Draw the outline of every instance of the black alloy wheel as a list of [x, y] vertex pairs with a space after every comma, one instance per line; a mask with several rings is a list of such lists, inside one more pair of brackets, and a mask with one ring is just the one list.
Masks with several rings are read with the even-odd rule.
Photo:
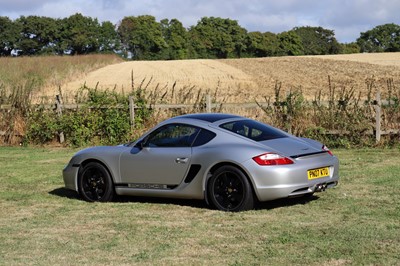
[[208, 194], [211, 201], [217, 209], [224, 211], [234, 211], [232, 212], [248, 210], [254, 208], [254, 200], [251, 186], [247, 178], [239, 168], [229, 165], [227, 166], [223, 166], [217, 169], [209, 180], [208, 187]]
[[110, 174], [107, 170], [102, 164], [96, 162], [92, 162], [85, 165], [79, 174], [79, 184], [78, 182], [79, 193], [84, 200], [91, 202], [102, 202], [111, 201], [113, 197], [114, 193], [113, 185]]

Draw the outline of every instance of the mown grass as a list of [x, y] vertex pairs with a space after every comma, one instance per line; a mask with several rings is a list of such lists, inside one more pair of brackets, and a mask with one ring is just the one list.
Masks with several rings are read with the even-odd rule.
[[75, 193], [63, 189], [61, 170], [75, 151], [70, 149], [7, 147], [0, 147], [0, 265], [52, 265], [57, 264], [118, 265], [125, 264], [152, 265], [156, 264], [173, 265], [260, 265], [397, 265], [400, 261], [400, 197], [398, 192], [400, 188], [400, 149], [334, 150], [341, 160], [341, 181], [339, 187], [320, 194], [309, 200], [299, 199], [287, 199], [259, 204], [256, 210], [239, 213], [227, 213], [209, 209], [202, 201], [137, 198], [119, 198], [116, 202], [101, 204], [91, 204], [80, 200]]

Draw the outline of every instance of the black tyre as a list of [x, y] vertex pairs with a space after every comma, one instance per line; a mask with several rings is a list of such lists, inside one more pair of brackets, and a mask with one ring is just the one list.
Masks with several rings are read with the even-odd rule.
[[243, 211], [253, 209], [254, 205], [254, 199], [251, 185], [243, 172], [236, 167], [227, 165], [219, 168], [214, 172], [208, 183], [207, 189], [209, 199], [217, 209], [224, 211], [233, 211], [231, 212]]
[[102, 202], [111, 201], [114, 195], [114, 191], [113, 184], [111, 177], [108, 171], [102, 164], [95, 162], [91, 162], [84, 166], [81, 170], [79, 174], [79, 179], [78, 183], [79, 193], [84, 200], [91, 202]]

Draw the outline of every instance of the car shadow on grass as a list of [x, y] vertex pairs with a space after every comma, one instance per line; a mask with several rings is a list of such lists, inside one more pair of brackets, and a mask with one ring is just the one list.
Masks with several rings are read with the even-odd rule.
[[[212, 209], [204, 200], [186, 199], [160, 198], [151, 197], [129, 196], [123, 196], [115, 195], [113, 202], [118, 203], [137, 203], [156, 204], [173, 205], [196, 208], [203, 209]], [[255, 206], [255, 210], [270, 210], [284, 207], [288, 207], [298, 205], [303, 205], [318, 199], [319, 197], [315, 195], [311, 196], [279, 199], [265, 202], [257, 202]], [[49, 194], [64, 198], [73, 199], [83, 201], [83, 200], [76, 191], [71, 190], [64, 188], [58, 188], [49, 192]]]
[[[208, 208], [208, 206], [203, 200], [183, 199], [158, 198], [150, 197], [128, 196], [123, 196], [115, 195], [113, 201], [115, 203], [140, 203], [163, 204], [168, 204], [175, 205], [192, 207], [197, 208]], [[49, 192], [49, 194], [63, 198], [73, 199], [81, 201], [84, 201], [77, 192], [72, 190], [60, 187], [62, 188], [57, 188]]]
[[258, 202], [256, 205], [255, 209], [258, 210], [269, 210], [276, 209], [284, 207], [288, 207], [298, 205], [303, 205], [307, 204], [312, 201], [319, 199], [319, 197], [315, 195], [311, 195], [313, 196], [306, 196], [289, 198], [285, 198], [279, 199], [263, 202]]
[[52, 195], [64, 198], [72, 199], [76, 199], [81, 200], [81, 199], [78, 193], [75, 191], [61, 187], [62, 188], [57, 188], [49, 192], [50, 195]]
[[183, 207], [189, 207], [201, 209], [208, 209], [210, 208], [206, 203], [204, 200], [188, 199], [176, 199], [172, 198], [152, 197], [130, 196], [117, 196], [114, 198], [114, 202], [125, 203], [137, 203], [156, 204], [171, 205], [175, 205]]

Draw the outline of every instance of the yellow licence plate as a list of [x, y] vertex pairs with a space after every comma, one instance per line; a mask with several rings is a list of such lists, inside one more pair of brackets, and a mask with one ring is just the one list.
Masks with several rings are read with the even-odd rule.
[[307, 171], [308, 175], [308, 179], [310, 180], [320, 178], [329, 176], [329, 167], [323, 167], [325, 168], [321, 168], [309, 170]]

